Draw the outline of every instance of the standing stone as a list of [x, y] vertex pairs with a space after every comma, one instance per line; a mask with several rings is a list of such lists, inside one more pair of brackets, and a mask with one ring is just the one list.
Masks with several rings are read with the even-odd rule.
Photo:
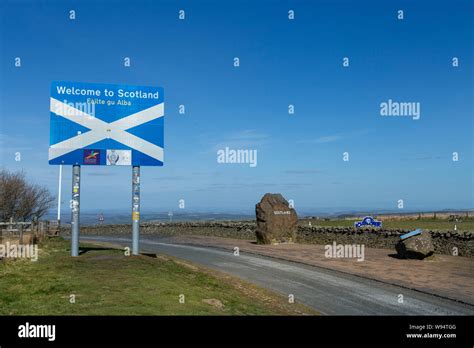
[[423, 259], [430, 256], [434, 254], [434, 247], [430, 233], [427, 231], [422, 231], [422, 233], [405, 239], [398, 242], [395, 247], [398, 254], [400, 258], [415, 259]]
[[296, 241], [297, 223], [297, 215], [295, 210], [289, 207], [288, 201], [280, 194], [274, 194], [266, 193], [258, 204], [256, 204], [256, 218], [257, 222], [256, 235], [258, 244], [267, 244], [292, 243]]

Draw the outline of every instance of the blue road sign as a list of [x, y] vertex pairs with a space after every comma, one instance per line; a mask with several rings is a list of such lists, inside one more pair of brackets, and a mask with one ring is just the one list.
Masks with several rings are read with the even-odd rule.
[[356, 228], [360, 228], [364, 226], [382, 227], [382, 222], [380, 221], [375, 220], [374, 218], [370, 216], [366, 216], [360, 221], [354, 223], [354, 225]]
[[162, 87], [153, 87], [54, 81], [51, 86], [50, 111], [50, 133], [49, 164], [96, 165], [162, 166], [164, 159], [164, 92]]

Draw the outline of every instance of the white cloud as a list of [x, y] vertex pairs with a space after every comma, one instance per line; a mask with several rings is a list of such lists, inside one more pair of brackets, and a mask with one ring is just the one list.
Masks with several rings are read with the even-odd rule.
[[315, 140], [316, 143], [324, 143], [333, 142], [342, 139], [342, 136], [338, 135], [329, 135], [331, 136], [326, 136], [320, 137]]
[[270, 136], [252, 129], [245, 130], [229, 134], [225, 136], [216, 144], [212, 147], [210, 151], [215, 152], [226, 147], [237, 149], [254, 149], [266, 144]]
[[358, 131], [354, 131], [350, 133], [333, 134], [331, 135], [321, 136], [317, 138], [309, 139], [304, 139], [297, 142], [301, 143], [314, 144], [318, 144], [334, 142], [347, 138], [351, 138], [365, 135], [370, 132], [367, 130], [360, 130]]

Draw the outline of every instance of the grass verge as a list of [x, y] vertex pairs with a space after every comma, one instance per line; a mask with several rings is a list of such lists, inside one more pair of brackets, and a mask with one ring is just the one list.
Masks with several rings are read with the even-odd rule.
[[[158, 255], [125, 256], [123, 250], [89, 244], [81, 244], [81, 249], [84, 253], [79, 258], [71, 258], [69, 252], [69, 242], [62, 239], [51, 239], [40, 244], [39, 258], [36, 262], [26, 259], [5, 259], [0, 261], [0, 315], [290, 315], [315, 314], [315, 312], [299, 304], [289, 304], [286, 298], [260, 288], [236, 278], [196, 266], [173, 258]], [[184, 295], [184, 303], [179, 302], [180, 294]], [[71, 295], [75, 295], [75, 303], [70, 303]]]

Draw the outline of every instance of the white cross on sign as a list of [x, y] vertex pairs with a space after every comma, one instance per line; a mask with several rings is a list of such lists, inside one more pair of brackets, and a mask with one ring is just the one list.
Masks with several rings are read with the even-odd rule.
[[54, 159], [74, 150], [80, 149], [105, 139], [112, 139], [160, 161], [163, 161], [163, 148], [158, 146], [127, 132], [127, 130], [158, 118], [164, 116], [164, 104], [163, 102], [152, 107], [130, 115], [110, 123], [104, 121], [60, 101], [54, 98], [50, 98], [50, 111], [91, 130], [50, 146], [49, 153], [49, 160]]

